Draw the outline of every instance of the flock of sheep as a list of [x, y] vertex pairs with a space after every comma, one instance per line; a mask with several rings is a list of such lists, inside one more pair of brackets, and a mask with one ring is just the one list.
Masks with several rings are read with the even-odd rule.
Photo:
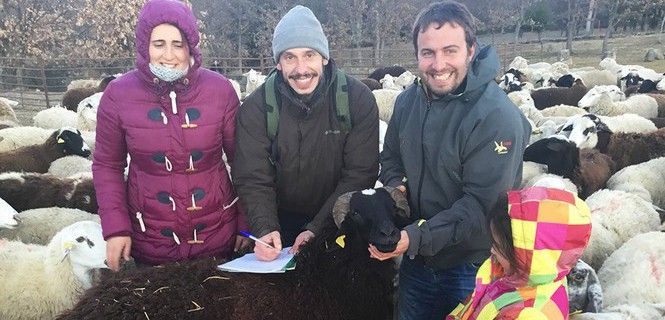
[[[276, 317], [336, 319], [353, 318], [384, 319], [391, 314], [394, 263], [370, 260], [366, 251], [367, 234], [346, 225], [348, 250], [335, 251], [337, 233], [322, 237], [306, 249], [298, 262], [300, 272], [274, 276], [227, 274], [214, 269], [219, 261], [207, 260], [146, 269], [127, 269], [115, 274], [104, 273], [105, 243], [101, 237], [96, 198], [92, 181], [90, 154], [94, 151], [97, 106], [105, 87], [114, 77], [101, 80], [79, 80], [71, 82], [60, 106], [42, 110], [34, 116], [32, 126], [20, 125], [13, 110], [19, 103], [0, 97], [0, 288], [0, 319], [62, 318], [77, 319], [86, 314], [112, 314], [116, 317], [184, 317], [199, 312], [230, 320], [229, 314], [248, 319], [276, 311]], [[585, 199], [592, 212], [593, 229], [589, 246], [569, 278], [572, 319], [662, 319], [665, 315], [665, 234], [661, 232], [665, 210], [665, 128], [665, 85], [662, 73], [636, 65], [621, 65], [611, 58], [602, 60], [598, 67], [572, 68], [561, 62], [529, 64], [527, 60], [517, 56], [497, 82], [532, 124], [531, 143], [525, 152], [523, 187], [532, 185], [546, 177], [554, 177]], [[361, 81], [371, 88], [379, 107], [381, 137], [385, 132], [397, 95], [416, 80], [416, 76], [400, 66], [380, 68]], [[231, 82], [241, 100], [264, 82], [266, 76], [252, 70], [245, 74], [244, 91], [236, 81]], [[299, 305], [280, 305], [285, 301], [258, 297], [260, 292], [279, 290], [279, 286], [292, 288], [294, 301], [306, 301]], [[312, 287], [311, 281], [327, 281], [327, 285], [313, 293], [301, 290]], [[374, 219], [392, 219], [395, 226], [401, 226], [389, 211]], [[178, 281], [174, 274], [188, 273], [188, 281]]]

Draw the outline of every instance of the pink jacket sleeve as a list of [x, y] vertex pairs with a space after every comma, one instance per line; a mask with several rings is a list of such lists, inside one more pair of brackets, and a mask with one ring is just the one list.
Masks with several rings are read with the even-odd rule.
[[132, 231], [127, 201], [126, 184], [124, 177], [124, 170], [126, 166], [127, 148], [125, 140], [125, 133], [122, 127], [117, 103], [114, 98], [113, 84], [109, 84], [100, 102], [97, 115], [96, 141], [92, 167], [93, 175], [93, 181], [96, 192], [99, 208], [98, 213], [100, 217], [103, 231], [103, 235], [105, 239], [115, 236], [130, 236]]

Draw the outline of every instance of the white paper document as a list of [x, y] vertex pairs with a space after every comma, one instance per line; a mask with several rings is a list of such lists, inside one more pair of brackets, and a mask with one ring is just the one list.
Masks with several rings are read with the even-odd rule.
[[257, 259], [254, 253], [250, 253], [238, 258], [217, 266], [220, 271], [236, 272], [259, 273], [282, 273], [288, 270], [292, 270], [296, 267], [291, 263], [295, 255], [287, 252], [292, 248], [290, 246], [282, 249], [279, 256], [274, 261], [261, 261]]

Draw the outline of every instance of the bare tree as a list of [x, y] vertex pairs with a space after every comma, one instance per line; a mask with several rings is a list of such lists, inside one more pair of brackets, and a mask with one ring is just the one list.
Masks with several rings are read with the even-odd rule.
[[627, 0], [604, 0], [607, 7], [608, 15], [608, 22], [606, 31], [604, 36], [602, 46], [601, 53], [604, 57], [608, 52], [608, 43], [611, 36], [616, 26], [620, 21], [620, 15], [619, 11], [626, 1]]

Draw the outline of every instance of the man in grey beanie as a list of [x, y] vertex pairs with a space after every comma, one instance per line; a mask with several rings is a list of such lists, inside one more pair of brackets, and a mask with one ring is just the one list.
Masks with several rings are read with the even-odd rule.
[[298, 5], [291, 9], [279, 22], [274, 30], [272, 48], [276, 66], [263, 85], [246, 98], [237, 115], [236, 140], [236, 153], [232, 175], [242, 206], [246, 211], [251, 231], [262, 240], [275, 248], [256, 243], [254, 250], [260, 260], [275, 260], [283, 246], [293, 246], [292, 252], [297, 252], [302, 244], [334, 227], [331, 215], [332, 205], [342, 193], [374, 187], [378, 172], [378, 109], [372, 92], [359, 81], [341, 72], [330, 57], [327, 39], [318, 20], [309, 8]]

